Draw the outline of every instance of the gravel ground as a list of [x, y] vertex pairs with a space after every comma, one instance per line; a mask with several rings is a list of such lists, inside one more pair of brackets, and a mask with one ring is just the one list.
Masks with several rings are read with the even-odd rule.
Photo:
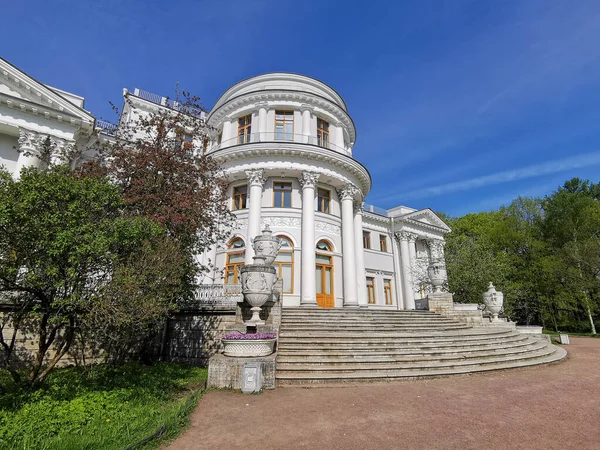
[[211, 391], [202, 398], [198, 407], [192, 415], [189, 429], [167, 448], [174, 450], [195, 449], [325, 449], [555, 449], [600, 450], [600, 339], [572, 338], [567, 359], [557, 364], [483, 374], [477, 374], [425, 380], [357, 384], [340, 386], [284, 387], [257, 395], [248, 395], [226, 391]]

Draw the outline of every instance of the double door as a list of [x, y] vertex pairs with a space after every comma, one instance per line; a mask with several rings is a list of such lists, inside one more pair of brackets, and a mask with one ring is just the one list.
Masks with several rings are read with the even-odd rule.
[[331, 256], [316, 254], [316, 299], [318, 307], [327, 308], [334, 308], [333, 273], [333, 266], [331, 260]]

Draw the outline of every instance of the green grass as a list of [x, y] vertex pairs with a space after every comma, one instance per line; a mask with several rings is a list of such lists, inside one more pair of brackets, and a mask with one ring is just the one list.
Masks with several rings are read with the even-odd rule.
[[[14, 384], [6, 372], [0, 371], [0, 385], [4, 393], [0, 398], [0, 449], [107, 449], [121, 449], [140, 441], [166, 424], [166, 431], [160, 441], [173, 437], [185, 427], [188, 415], [193, 409], [199, 396], [197, 392], [207, 376], [207, 369], [181, 365], [161, 363], [150, 367], [132, 364], [117, 367], [102, 365], [85, 370], [78, 368], [59, 369], [52, 374], [45, 384], [34, 392]], [[155, 440], [140, 448], [155, 448], [159, 442]]]

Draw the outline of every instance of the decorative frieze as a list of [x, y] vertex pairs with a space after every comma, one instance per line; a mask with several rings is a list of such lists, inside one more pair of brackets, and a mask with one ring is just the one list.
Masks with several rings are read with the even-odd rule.
[[269, 225], [272, 229], [281, 228], [294, 228], [301, 229], [301, 222], [300, 218], [292, 217], [263, 217], [262, 220], [263, 225]]
[[315, 224], [315, 230], [317, 231], [326, 233], [338, 236], [341, 235], [341, 228], [337, 225], [336, 225], [321, 221], [316, 221]]

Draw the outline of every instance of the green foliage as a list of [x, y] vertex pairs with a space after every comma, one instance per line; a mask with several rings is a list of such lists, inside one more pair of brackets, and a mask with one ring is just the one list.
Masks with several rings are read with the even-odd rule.
[[187, 413], [191, 410], [188, 399], [192, 391], [198, 388], [206, 378], [206, 369], [173, 364], [159, 364], [149, 367], [131, 364], [121, 366], [100, 365], [84, 370], [80, 368], [60, 369], [55, 371], [39, 389], [34, 391], [12, 384], [11, 380], [0, 371], [0, 385], [9, 393], [0, 399], [0, 448], [13, 449], [121, 449], [136, 442], [153, 433], [165, 423], [170, 436], [185, 424]]
[[495, 211], [467, 215], [450, 221], [453, 231], [447, 237], [446, 255], [450, 290], [456, 293], [458, 301], [479, 302], [487, 282], [491, 281], [505, 293], [505, 311], [512, 319], [524, 324], [535, 323], [550, 327], [581, 331], [595, 330], [593, 314], [599, 310], [600, 295], [600, 185], [574, 178], [545, 199], [524, 198], [519, 197], [508, 206]]
[[[182, 291], [180, 271], [184, 257], [176, 243], [169, 241], [162, 226], [147, 218], [124, 215], [124, 205], [117, 187], [102, 178], [74, 177], [68, 167], [55, 167], [45, 171], [23, 171], [19, 180], [13, 180], [6, 172], [0, 172], [0, 291], [11, 304], [0, 325], [0, 344], [3, 351], [1, 365], [11, 371], [15, 329], [26, 329], [36, 336], [38, 349], [29, 365], [28, 381], [32, 384], [41, 382], [70, 348], [77, 331], [91, 325], [96, 333], [118, 337], [122, 330], [127, 334], [139, 334], [173, 308]], [[48, 362], [45, 358], [53, 345], [56, 350]], [[19, 375], [13, 370], [13, 374], [17, 380]]]

